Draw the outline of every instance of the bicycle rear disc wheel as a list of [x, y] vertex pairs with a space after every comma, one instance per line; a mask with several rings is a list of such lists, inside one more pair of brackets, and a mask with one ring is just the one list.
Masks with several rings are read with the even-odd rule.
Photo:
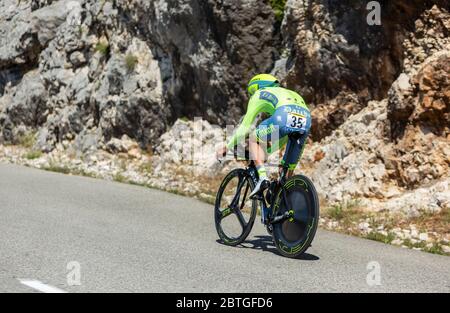
[[277, 196], [274, 207], [274, 216], [282, 215], [289, 210], [293, 210], [293, 217], [282, 222], [273, 225], [273, 237], [274, 243], [279, 253], [286, 257], [295, 258], [304, 253], [309, 247], [315, 235], [317, 229], [319, 217], [319, 202], [317, 192], [311, 180], [302, 174], [291, 178], [284, 184], [285, 196], [281, 189]]
[[228, 174], [224, 179], [217, 194], [214, 213], [216, 230], [221, 241], [225, 244], [231, 246], [235, 246], [243, 242], [249, 234], [253, 226], [257, 212], [258, 204], [257, 200], [252, 200], [248, 197], [255, 186], [253, 182], [244, 169], [235, 169]]

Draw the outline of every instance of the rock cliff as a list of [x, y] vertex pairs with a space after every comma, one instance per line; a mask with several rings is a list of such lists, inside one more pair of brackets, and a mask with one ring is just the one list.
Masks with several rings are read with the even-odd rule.
[[243, 112], [245, 97], [243, 86], [253, 73], [270, 71], [277, 54], [276, 30], [273, 11], [268, 3], [261, 4], [258, 0], [235, 1], [172, 0], [162, 1], [106, 1], [72, 0], [50, 1], [34, 0], [30, 1], [6, 0], [0, 3], [0, 142], [15, 143], [25, 133], [36, 130], [38, 147], [47, 152], [63, 141], [74, 141], [78, 147], [101, 147], [112, 138], [119, 138], [125, 134], [138, 141], [143, 148], [156, 145], [158, 137], [179, 117], [201, 116], [212, 122], [224, 124], [233, 121]]
[[[115, 154], [128, 152], [121, 140], [136, 142], [142, 151], [154, 151], [161, 162], [184, 166], [180, 145], [184, 142], [181, 134], [192, 133], [192, 124], [179, 121], [201, 116], [206, 122], [206, 127], [236, 123], [245, 110], [245, 84], [253, 74], [270, 71], [279, 76], [285, 86], [296, 90], [304, 96], [314, 113], [311, 141], [305, 153], [303, 170], [312, 176], [324, 198], [332, 203], [354, 198], [367, 199], [367, 206], [404, 207], [449, 209], [450, 123], [450, 18], [448, 1], [381, 1], [381, 24], [372, 26], [367, 23], [367, 1], [309, 0], [268, 1], [254, 0], [101, 0], [1, 0], [0, 8], [0, 145], [23, 143], [23, 138], [32, 137], [33, 149], [49, 153], [56, 150], [85, 155], [99, 151]], [[202, 159], [203, 172], [212, 173], [213, 143], [210, 135], [205, 143], [197, 138], [197, 144], [209, 147], [211, 152]], [[413, 197], [403, 197], [420, 187], [421, 201]], [[211, 133], [223, 135], [216, 127]]]

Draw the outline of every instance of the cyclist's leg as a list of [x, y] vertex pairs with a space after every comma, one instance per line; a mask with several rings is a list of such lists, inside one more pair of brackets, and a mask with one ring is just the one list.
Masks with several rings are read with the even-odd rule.
[[[262, 124], [267, 121], [268, 125], [267, 124], [261, 129], [257, 129], [260, 140], [265, 143], [266, 153], [271, 154], [282, 149], [287, 144], [288, 140], [288, 134], [285, 127], [287, 120], [286, 113], [284, 108], [278, 108], [275, 112], [270, 119], [267, 120], [260, 124]], [[261, 132], [263, 135], [267, 135], [267, 137], [261, 136]], [[269, 131], [266, 130], [270, 127]]]
[[[311, 124], [308, 120], [307, 125], [309, 125], [305, 129], [305, 133], [301, 135], [299, 139], [290, 138], [287, 145], [286, 149], [285, 154], [282, 161], [282, 165], [288, 165], [288, 177], [292, 176], [297, 165], [303, 154], [310, 129]], [[307, 116], [310, 120], [310, 115]]]
[[287, 144], [288, 138], [285, 134], [281, 133], [280, 128], [280, 124], [276, 114], [260, 123], [251, 137], [254, 140], [250, 140], [253, 146], [251, 150], [254, 152], [255, 156], [261, 156], [255, 162], [255, 164], [262, 166], [267, 159], [267, 156], [281, 149]]
[[279, 167], [279, 169], [278, 173], [281, 174], [282, 167], [281, 166], [281, 159], [282, 161], [284, 155], [284, 151], [283, 148], [287, 146], [288, 140], [288, 136], [283, 136], [285, 137], [280, 138], [277, 140], [272, 140], [270, 146], [268, 146], [266, 153], [270, 155], [270, 154], [275, 153], [278, 151], [278, 157], [276, 160], [272, 160], [277, 163], [278, 163]]
[[305, 120], [301, 128], [293, 128], [286, 124], [281, 130], [284, 135], [288, 135], [293, 132], [302, 132], [301, 138], [297, 139], [289, 139], [286, 149], [285, 154], [281, 163], [282, 166], [288, 166], [288, 177], [292, 176], [293, 173], [303, 153], [306, 141], [309, 134], [310, 129], [311, 125], [311, 116], [310, 111], [302, 107], [294, 106], [288, 106], [283, 112], [295, 112], [303, 116]]
[[299, 140], [290, 138], [287, 144], [285, 154], [282, 161], [281, 160], [281, 165], [288, 165], [288, 177], [292, 176], [297, 165], [303, 153], [306, 143], [307, 138], [309, 133], [304, 133]]
[[[271, 154], [275, 152], [280, 151], [281, 152], [282, 150], [286, 145], [288, 141], [288, 136], [285, 136], [278, 139], [279, 140], [272, 139], [269, 146], [267, 146], [266, 152], [267, 154]], [[281, 155], [280, 158], [282, 157]]]
[[260, 179], [267, 179], [267, 173], [265, 168], [264, 163], [266, 159], [267, 146], [270, 141], [272, 133], [274, 129], [273, 120], [272, 118], [268, 118], [260, 123], [256, 128], [253, 134], [250, 136], [249, 145], [250, 154], [257, 168]]
[[266, 153], [264, 152], [268, 152], [272, 149], [268, 147], [268, 143], [279, 142], [279, 128], [273, 116], [260, 123], [251, 137], [250, 142], [250, 149], [251, 155], [255, 163], [258, 172], [259, 180], [254, 189], [250, 195], [250, 198], [269, 186], [269, 181], [267, 177], [267, 173], [264, 164], [266, 157]]
[[263, 166], [266, 155], [265, 151], [266, 151], [260, 144], [260, 142], [254, 139], [250, 138], [249, 143], [249, 149], [251, 160], [253, 160], [256, 166]]

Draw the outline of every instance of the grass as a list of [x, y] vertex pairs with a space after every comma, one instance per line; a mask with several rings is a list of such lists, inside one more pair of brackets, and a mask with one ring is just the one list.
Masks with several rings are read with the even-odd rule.
[[66, 166], [62, 166], [54, 164], [55, 163], [51, 163], [47, 166], [42, 167], [43, 170], [60, 173], [65, 174], [69, 174], [72, 172], [71, 169]]
[[449, 255], [449, 254], [444, 252], [441, 246], [440, 246], [436, 243], [435, 243], [430, 247], [425, 247], [422, 249], [426, 252], [434, 254], [445, 255]]
[[339, 220], [343, 219], [345, 215], [344, 214], [344, 210], [342, 206], [343, 205], [337, 204], [329, 208], [328, 214], [329, 216], [330, 217], [334, 219]]
[[370, 232], [364, 237], [367, 239], [382, 242], [388, 244], [390, 244], [395, 238], [395, 234], [391, 232], [390, 232], [386, 235], [376, 232]]
[[101, 41], [97, 43], [95, 47], [95, 51], [96, 51], [102, 54], [103, 55], [107, 55], [109, 52], [109, 43], [105, 41]]
[[78, 32], [80, 37], [81, 37], [85, 34], [88, 34], [89, 32], [89, 28], [88, 28], [85, 26], [84, 25], [80, 25], [79, 27], [78, 25]]
[[205, 194], [209, 196], [215, 197], [217, 191], [223, 179], [222, 175], [214, 175], [210, 176], [206, 175], [193, 175], [193, 173], [181, 167], [174, 171], [175, 176], [180, 176], [184, 178], [183, 184], [187, 184], [196, 182], [200, 190], [194, 195], [198, 196], [200, 194]]
[[345, 202], [333, 205], [332, 206], [325, 209], [324, 214], [327, 217], [340, 221], [344, 220], [350, 221], [354, 219], [354, 217], [358, 215], [358, 210], [357, 210], [360, 205], [360, 201], [356, 199], [354, 199]]
[[134, 71], [135, 68], [138, 62], [138, 58], [132, 54], [127, 54], [125, 57], [125, 64], [129, 72]]
[[124, 183], [128, 181], [126, 177], [122, 174], [120, 173], [118, 173], [113, 176], [113, 180], [120, 183]]
[[150, 174], [153, 172], [153, 166], [151, 162], [146, 162], [139, 166], [139, 171], [143, 173]]
[[33, 147], [35, 143], [36, 139], [36, 134], [32, 132], [24, 134], [23, 135], [19, 137], [18, 141], [19, 145], [29, 149]]
[[95, 173], [87, 172], [87, 171], [80, 169], [82, 170], [75, 170], [70, 172], [74, 175], [89, 177], [92, 178], [98, 178], [98, 177]]
[[148, 188], [152, 188], [151, 186], [145, 183], [141, 183], [134, 181], [130, 181], [126, 182], [129, 183], [131, 185], [143, 187]]
[[[322, 212], [322, 217], [339, 222], [339, 227], [331, 229], [334, 231], [365, 238], [371, 240], [382, 242], [386, 244], [391, 244], [393, 240], [397, 238], [393, 230], [394, 228], [409, 229], [410, 225], [415, 225], [419, 232], [435, 232], [441, 234], [448, 234], [450, 230], [449, 227], [450, 214], [449, 210], [444, 210], [439, 213], [425, 211], [414, 217], [407, 217], [401, 214], [395, 214], [388, 212], [367, 212], [360, 209], [360, 201], [356, 200], [351, 201], [334, 205], [324, 209]], [[445, 245], [444, 241], [431, 243], [424, 241], [406, 239], [402, 241], [402, 245], [412, 249], [413, 248], [420, 249], [425, 252], [443, 255], [450, 255], [444, 252], [441, 245]], [[377, 225], [383, 225], [386, 234], [373, 230], [368, 233], [361, 232], [357, 226], [362, 222], [368, 222], [372, 229], [376, 229]]]
[[69, 174], [74, 175], [87, 177], [94, 178], [98, 178], [98, 176], [94, 173], [85, 171], [84, 169], [72, 169], [66, 166], [62, 166], [54, 164], [55, 163], [51, 163], [47, 166], [45, 166], [40, 169], [42, 169], [48, 171], [65, 174]]
[[27, 152], [24, 156], [26, 159], [31, 160], [37, 159], [41, 157], [44, 154], [41, 151], [37, 150], [34, 150]]
[[448, 255], [442, 250], [441, 246], [436, 243], [432, 243], [434, 244], [430, 247], [427, 247], [427, 243], [422, 241], [414, 242], [413, 242], [409, 239], [407, 239], [403, 241], [403, 245], [409, 248], [418, 248], [426, 252], [436, 254], [444, 255]]
[[120, 162], [119, 166], [121, 171], [125, 172], [127, 169], [127, 159], [121, 158], [120, 157]]
[[450, 209], [443, 209], [441, 212], [437, 213], [427, 211], [423, 211], [417, 216], [409, 218], [405, 218], [395, 224], [402, 226], [411, 224], [415, 224], [419, 230], [426, 230], [430, 232], [445, 233], [450, 233]]
[[287, 0], [270, 0], [270, 4], [274, 12], [276, 21], [281, 23], [284, 17], [284, 11]]

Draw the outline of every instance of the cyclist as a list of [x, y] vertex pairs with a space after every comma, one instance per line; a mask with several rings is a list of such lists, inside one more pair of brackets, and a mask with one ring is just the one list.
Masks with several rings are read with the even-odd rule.
[[[297, 93], [291, 90], [280, 87], [280, 83], [274, 76], [267, 74], [259, 74], [251, 79], [247, 87], [247, 90], [250, 97], [246, 113], [241, 124], [236, 131], [226, 146], [219, 148], [216, 152], [218, 158], [225, 156], [228, 149], [233, 149], [238, 144], [250, 133], [253, 124], [257, 116], [261, 113], [268, 114], [270, 117], [261, 122], [251, 134], [249, 140], [249, 149], [250, 155], [254, 161], [258, 172], [259, 180], [250, 196], [252, 197], [269, 186], [269, 182], [264, 164], [267, 155], [283, 147], [287, 144], [286, 151], [283, 158], [280, 163], [280, 168], [287, 164], [289, 169], [288, 178], [292, 175], [303, 152], [306, 140], [310, 130], [311, 124], [311, 115], [309, 110], [302, 97]], [[288, 135], [293, 132], [301, 134], [300, 139], [289, 138]]]

